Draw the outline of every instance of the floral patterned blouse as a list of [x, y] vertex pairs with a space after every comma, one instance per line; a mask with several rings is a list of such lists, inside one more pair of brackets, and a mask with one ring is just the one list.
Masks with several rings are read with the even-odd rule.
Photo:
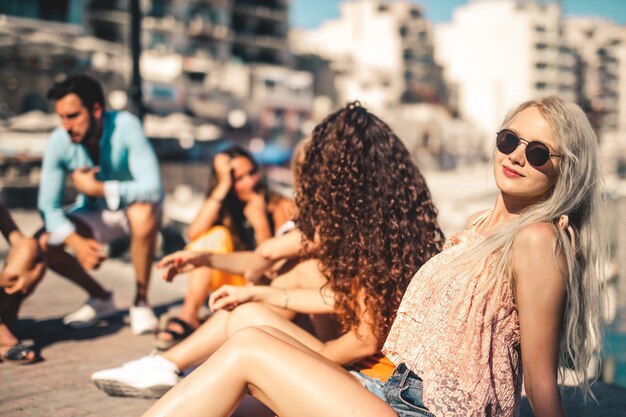
[[[498, 294], [494, 284], [490, 289], [488, 300], [497, 302], [494, 317], [485, 324], [481, 316], [472, 321], [470, 315], [476, 286], [482, 280], [489, 279], [489, 271], [494, 267], [495, 257], [493, 253], [484, 263], [482, 269], [446, 274], [445, 265], [461, 252], [469, 250], [485, 238], [476, 229], [491, 215], [489, 210], [475, 220], [471, 229], [455, 234], [448, 239], [442, 252], [426, 263], [414, 276], [402, 300], [397, 316], [383, 349], [387, 357], [397, 365], [403, 363], [424, 380], [423, 398], [425, 406], [438, 417], [461, 416], [518, 416], [522, 378], [520, 348], [519, 320], [510, 285], [505, 285]], [[486, 302], [476, 311], [485, 312]]]

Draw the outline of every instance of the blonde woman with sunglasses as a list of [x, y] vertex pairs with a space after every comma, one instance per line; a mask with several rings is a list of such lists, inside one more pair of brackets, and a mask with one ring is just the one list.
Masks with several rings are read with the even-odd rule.
[[564, 416], [558, 388], [558, 366], [571, 367], [585, 393], [589, 393], [587, 364], [600, 347], [600, 314], [604, 303], [603, 278], [609, 246], [601, 222], [601, 190], [598, 169], [597, 139], [581, 108], [553, 96], [523, 103], [508, 114], [498, 136], [493, 161], [495, 180], [500, 191], [493, 209], [471, 216], [467, 230], [449, 237], [443, 252], [429, 260], [415, 275], [404, 296], [382, 351], [398, 366], [393, 376], [383, 385], [368, 392], [344, 370], [315, 354], [284, 334], [269, 328], [248, 328], [237, 333], [203, 365], [151, 408], [145, 416], [228, 416], [246, 392], [250, 392], [281, 416], [447, 416], [518, 416], [522, 382], [535, 417]]

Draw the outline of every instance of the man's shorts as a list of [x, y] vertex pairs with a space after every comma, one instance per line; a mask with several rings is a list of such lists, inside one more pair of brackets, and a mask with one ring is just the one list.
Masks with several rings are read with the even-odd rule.
[[[95, 239], [101, 243], [108, 244], [117, 239], [130, 235], [131, 231], [128, 216], [128, 207], [114, 211], [108, 210], [98, 210], [78, 209], [67, 213], [68, 217], [77, 219], [89, 227], [92, 231]], [[156, 213], [160, 215], [163, 208], [163, 204], [155, 204]]]
[[76, 219], [89, 227], [92, 231], [95, 239], [101, 243], [107, 244], [119, 238], [130, 235], [130, 226], [128, 218], [128, 209], [124, 208], [116, 211], [106, 210], [79, 210], [68, 213], [68, 217]]

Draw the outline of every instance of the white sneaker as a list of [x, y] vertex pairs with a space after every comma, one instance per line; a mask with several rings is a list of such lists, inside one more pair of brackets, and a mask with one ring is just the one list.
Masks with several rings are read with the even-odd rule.
[[177, 383], [179, 371], [175, 364], [168, 360], [155, 354], [151, 354], [140, 359], [128, 362], [121, 367], [99, 371], [92, 374], [91, 378], [97, 387], [111, 396], [155, 398], [159, 398], [163, 395]]
[[138, 335], [155, 332], [158, 326], [158, 320], [151, 307], [147, 306], [132, 306], [129, 308], [130, 324], [133, 334]]
[[90, 327], [96, 324], [101, 319], [114, 315], [117, 311], [111, 295], [108, 299], [89, 298], [83, 305], [73, 312], [63, 318], [63, 323], [68, 326], [75, 329], [80, 329]]

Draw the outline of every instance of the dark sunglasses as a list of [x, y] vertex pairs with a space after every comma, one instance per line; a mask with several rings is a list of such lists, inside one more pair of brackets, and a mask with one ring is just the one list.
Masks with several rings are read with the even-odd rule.
[[562, 157], [562, 155], [555, 154], [551, 154], [549, 148], [544, 143], [537, 141], [528, 141], [520, 137], [514, 132], [508, 129], [502, 129], [497, 134], [496, 144], [499, 151], [504, 154], [508, 155], [515, 151], [521, 142], [525, 142], [526, 146], [525, 152], [526, 160], [534, 167], [538, 167], [542, 166], [552, 157]]

